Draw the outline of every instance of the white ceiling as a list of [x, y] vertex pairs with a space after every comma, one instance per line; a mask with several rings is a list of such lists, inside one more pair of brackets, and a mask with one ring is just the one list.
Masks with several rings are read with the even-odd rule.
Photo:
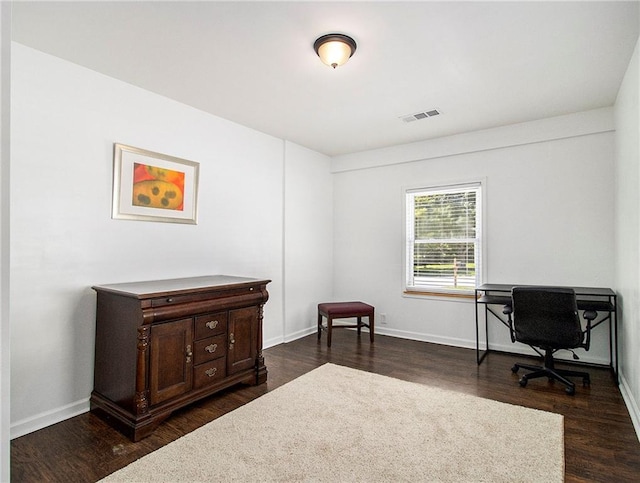
[[[92, 2], [16, 2], [13, 6], [12, 37], [16, 41], [254, 129], [332, 156], [609, 106], [613, 104], [638, 36], [639, 2], [242, 2]], [[356, 39], [358, 50], [347, 64], [334, 70], [322, 64], [311, 47], [318, 36], [334, 32], [346, 33]], [[435, 108], [442, 115], [406, 124], [399, 117]]]

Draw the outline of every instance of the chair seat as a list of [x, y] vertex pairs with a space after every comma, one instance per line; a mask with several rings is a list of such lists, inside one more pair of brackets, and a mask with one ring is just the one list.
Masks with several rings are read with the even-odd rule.
[[322, 303], [318, 305], [318, 311], [328, 316], [332, 316], [334, 318], [339, 318], [354, 317], [359, 315], [364, 316], [374, 311], [374, 307], [365, 303], [357, 301], [353, 302]]
[[[370, 335], [370, 342], [373, 343], [374, 339], [374, 314], [375, 308], [368, 304], [357, 301], [349, 302], [331, 302], [318, 304], [318, 339], [321, 339], [321, 332], [324, 328], [322, 321], [323, 317], [327, 317], [327, 346], [331, 347], [332, 331], [333, 328], [357, 328], [358, 335], [360, 335], [362, 327], [368, 327]], [[353, 325], [339, 325], [333, 326], [333, 320], [343, 318], [357, 318], [357, 324]], [[362, 317], [368, 317], [368, 324], [362, 321]]]

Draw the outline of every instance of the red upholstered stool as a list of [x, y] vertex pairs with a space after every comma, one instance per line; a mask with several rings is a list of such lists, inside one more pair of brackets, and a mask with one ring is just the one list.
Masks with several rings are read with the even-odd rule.
[[[321, 332], [323, 328], [322, 321], [323, 317], [327, 318], [327, 329], [328, 335], [327, 342], [327, 346], [331, 347], [332, 331], [333, 328], [357, 328], [358, 335], [360, 335], [362, 326], [369, 328], [370, 342], [374, 343], [374, 307], [365, 303], [357, 302], [347, 302], [325, 303], [318, 304], [318, 339], [321, 339]], [[333, 319], [357, 318], [357, 324], [353, 325], [339, 325], [333, 326]], [[362, 321], [362, 317], [368, 317], [368, 324]]]

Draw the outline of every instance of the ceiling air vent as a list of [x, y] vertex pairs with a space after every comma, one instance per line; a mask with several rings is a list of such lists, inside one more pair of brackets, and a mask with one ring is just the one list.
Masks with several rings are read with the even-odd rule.
[[408, 115], [403, 116], [399, 117], [406, 123], [407, 123], [440, 115], [440, 111], [436, 109], [428, 110]]

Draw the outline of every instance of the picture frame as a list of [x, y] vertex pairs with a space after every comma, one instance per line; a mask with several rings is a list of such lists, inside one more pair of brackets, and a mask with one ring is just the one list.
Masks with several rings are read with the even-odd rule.
[[189, 224], [197, 224], [197, 201], [199, 170], [199, 163], [114, 142], [113, 194], [112, 219], [118, 219]]

